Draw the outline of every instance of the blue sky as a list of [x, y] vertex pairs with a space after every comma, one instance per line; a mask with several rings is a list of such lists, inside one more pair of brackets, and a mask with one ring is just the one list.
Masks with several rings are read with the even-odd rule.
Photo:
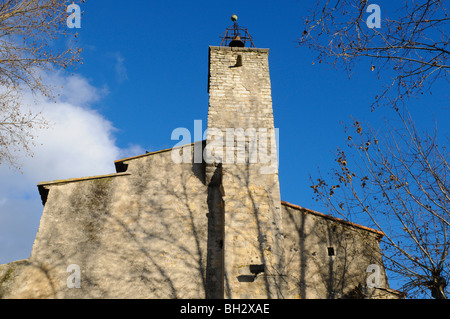
[[[113, 161], [119, 158], [172, 147], [178, 142], [171, 140], [172, 131], [180, 126], [193, 131], [195, 120], [202, 120], [205, 129], [208, 107], [207, 81], [208, 67], [208, 45], [220, 45], [220, 36], [232, 23], [229, 16], [237, 13], [239, 24], [247, 28], [258, 48], [271, 48], [269, 57], [275, 125], [279, 130], [280, 151], [279, 174], [282, 200], [320, 211], [323, 207], [313, 200], [309, 175], [317, 176], [318, 167], [323, 174], [329, 170], [337, 147], [345, 145], [345, 135], [340, 121], [349, 121], [350, 116], [377, 121], [384, 116], [389, 117], [393, 114], [387, 109], [370, 112], [370, 104], [380, 91], [384, 79], [378, 80], [375, 72], [370, 71], [371, 62], [363, 60], [354, 68], [350, 80], [346, 72], [317, 62], [314, 53], [305, 47], [298, 47], [296, 41], [303, 31], [302, 20], [313, 1], [158, 1], [136, 0], [131, 3], [96, 0], [82, 4], [83, 17], [80, 29], [69, 31], [78, 34], [79, 43], [83, 50], [83, 64], [73, 70], [74, 77], [61, 72], [51, 78], [52, 83], [64, 85], [61, 99], [54, 108], [47, 106], [46, 111], [60, 126], [67, 135], [66, 139], [56, 139], [57, 133], [45, 133], [42, 148], [37, 147], [35, 159], [26, 159], [23, 174], [0, 167], [0, 177], [8, 180], [12, 187], [1, 189], [0, 204], [0, 264], [29, 257], [43, 209], [36, 185], [39, 181], [115, 172]], [[411, 102], [413, 113], [425, 126], [433, 121], [432, 110], [445, 130], [448, 125], [448, 93], [445, 86], [437, 84], [433, 89], [433, 95], [425, 94], [421, 99]], [[388, 5], [386, 1], [377, 1], [382, 9], [382, 19]]]
[[[283, 199], [309, 207], [315, 205], [311, 200], [308, 177], [318, 166], [323, 167], [330, 163], [330, 156], [337, 146], [342, 144], [344, 135], [339, 121], [348, 120], [350, 115], [359, 118], [372, 118], [391, 114], [379, 112], [375, 115], [370, 112], [369, 104], [380, 91], [381, 83], [370, 69], [371, 62], [362, 60], [355, 69], [350, 80], [345, 72], [317, 63], [314, 53], [304, 47], [298, 47], [296, 42], [302, 31], [302, 17], [306, 15], [310, 1], [286, 1], [282, 3], [274, 1], [193, 1], [135, 1], [134, 7], [124, 6], [120, 2], [110, 1], [107, 6], [100, 1], [89, 1], [81, 7], [84, 12], [79, 40], [84, 50], [84, 64], [76, 71], [87, 79], [96, 87], [106, 86], [109, 92], [95, 107], [119, 129], [115, 134], [119, 147], [127, 147], [129, 143], [140, 145], [150, 151], [169, 148], [175, 144], [170, 139], [171, 132], [179, 126], [193, 130], [194, 119], [202, 119], [205, 128], [208, 104], [207, 86], [208, 56], [208, 45], [220, 45], [220, 36], [231, 23], [230, 16], [234, 13], [238, 14], [240, 24], [247, 27], [257, 47], [270, 48], [270, 66], [275, 124], [280, 130], [280, 178]], [[446, 102], [434, 95], [427, 103]]]

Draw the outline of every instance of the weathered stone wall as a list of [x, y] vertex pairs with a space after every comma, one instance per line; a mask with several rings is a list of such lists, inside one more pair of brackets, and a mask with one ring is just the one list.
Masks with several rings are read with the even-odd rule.
[[[40, 226], [30, 257], [20, 271], [14, 272], [17, 276], [13, 278], [14, 264], [4, 266], [4, 276], [9, 282], [2, 296], [7, 298], [203, 298], [207, 296], [206, 277], [208, 226], [207, 188], [204, 183], [201, 165], [185, 164], [173, 164], [169, 151], [130, 160], [126, 174], [113, 177], [88, 179], [74, 182], [60, 182], [44, 185], [49, 191]], [[70, 264], [79, 264], [81, 271], [81, 288], [68, 288], [66, 282], [70, 274], [66, 270]]]
[[286, 233], [286, 280], [288, 284], [284, 298], [299, 298], [304, 299], [319, 298], [323, 299], [348, 298], [364, 298], [373, 296], [373, 291], [367, 288], [367, 279], [370, 273], [366, 272], [369, 265], [376, 265], [380, 267], [380, 288], [389, 288], [382, 260], [378, 241], [380, 234], [372, 231], [359, 228], [337, 220], [319, 215], [302, 208], [288, 205], [282, 205], [284, 229]]
[[[39, 230], [29, 259], [0, 266], [0, 298], [343, 298], [358, 297], [385, 298], [395, 296], [388, 289], [377, 238], [380, 234], [281, 201], [274, 138], [274, 128], [267, 49], [210, 47], [208, 133], [207, 140], [177, 149], [189, 154], [191, 161], [178, 164], [173, 161], [170, 149], [115, 162], [118, 174], [43, 183], [38, 186], [45, 205]], [[221, 152], [209, 152], [208, 147], [215, 144], [221, 134], [226, 139], [227, 129], [240, 130], [255, 129], [256, 135], [231, 135]], [[371, 290], [366, 288], [367, 266], [372, 264], [381, 266], [381, 289]], [[81, 288], [70, 288], [67, 284], [69, 265], [79, 265], [81, 273]], [[194, 164], [194, 151], [206, 154], [205, 162]], [[250, 150], [256, 145], [256, 155]], [[329, 248], [334, 252], [330, 257]]]
[[[283, 266], [283, 239], [280, 206], [280, 198], [277, 163], [268, 57], [269, 49], [217, 47], [209, 47], [209, 100], [207, 146], [216, 145], [210, 157], [206, 156], [206, 179], [208, 183], [218, 171], [222, 174], [221, 182], [222, 200], [224, 204], [224, 298], [276, 298], [281, 296], [280, 270]], [[217, 140], [223, 143], [223, 148], [217, 147]]]
[[[226, 182], [227, 173], [218, 174], [208, 188], [204, 183], [204, 164], [172, 164], [169, 151], [147, 155], [121, 162], [128, 169], [115, 177], [80, 179], [70, 182], [59, 181], [41, 185], [49, 191], [40, 227], [29, 259], [0, 266], [0, 298], [226, 298], [234, 278], [244, 292], [238, 298], [268, 298], [262, 295], [275, 286], [276, 298], [399, 298], [389, 289], [378, 243], [379, 233], [343, 222], [284, 202], [281, 206], [285, 256], [285, 264], [269, 266], [264, 272], [257, 275], [251, 272], [250, 266], [270, 260], [261, 258], [262, 254], [252, 254], [270, 246], [264, 234], [255, 241], [247, 235], [260, 234], [271, 221], [265, 211], [260, 219], [247, 208], [254, 206], [261, 210], [270, 208], [265, 204], [268, 194], [261, 186], [249, 185], [240, 189], [230, 187], [234, 182]], [[381, 270], [381, 289], [366, 289], [367, 265], [378, 264]], [[81, 288], [67, 288], [67, 280], [70, 274], [66, 270], [70, 264], [79, 264], [81, 272]], [[236, 268], [235, 278], [227, 276], [224, 262], [228, 259], [238, 264], [250, 256], [249, 263]], [[224, 235], [232, 233], [230, 240], [231, 248], [224, 248]], [[272, 269], [277, 272], [278, 277], [268, 273]], [[333, 248], [335, 255], [329, 256], [329, 248]], [[226, 195], [224, 188], [236, 193]], [[243, 214], [247, 219], [232, 214]], [[225, 217], [230, 219], [226, 224]]]

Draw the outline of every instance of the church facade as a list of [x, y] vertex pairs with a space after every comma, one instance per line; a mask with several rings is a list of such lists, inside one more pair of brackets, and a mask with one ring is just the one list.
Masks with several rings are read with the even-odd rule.
[[7, 298], [301, 298], [399, 298], [399, 294], [389, 288], [379, 245], [383, 233], [283, 201], [280, 194], [269, 68], [269, 49], [237, 46], [210, 46], [209, 51], [208, 88], [209, 100], [207, 135], [204, 141], [115, 161], [115, 174], [39, 183], [38, 187], [44, 207], [41, 223], [29, 258], [0, 266], [0, 298]]

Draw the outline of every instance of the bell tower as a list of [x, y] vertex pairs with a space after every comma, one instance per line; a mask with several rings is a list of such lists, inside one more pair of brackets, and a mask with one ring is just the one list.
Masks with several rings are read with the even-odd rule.
[[209, 103], [207, 133], [205, 152], [206, 170], [206, 179], [211, 193], [215, 193], [214, 202], [209, 203], [216, 221], [216, 226], [222, 223], [223, 251], [213, 257], [216, 266], [222, 262], [223, 280], [223, 298], [280, 298], [282, 292], [284, 261], [281, 204], [278, 175], [277, 144], [277, 136], [274, 124], [268, 58], [269, 50], [254, 47], [253, 41], [246, 29], [236, 25], [237, 16], [233, 15], [232, 19], [235, 24], [223, 34], [221, 46], [209, 46], [209, 72], [208, 81]]

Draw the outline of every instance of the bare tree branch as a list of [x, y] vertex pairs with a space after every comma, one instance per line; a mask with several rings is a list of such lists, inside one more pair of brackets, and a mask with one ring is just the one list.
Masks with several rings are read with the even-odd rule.
[[335, 65], [341, 64], [350, 75], [352, 68], [359, 59], [364, 58], [370, 59], [372, 71], [377, 70], [379, 78], [386, 78], [382, 74], [394, 74], [382, 93], [376, 96], [371, 106], [373, 109], [381, 104], [387, 104], [397, 108], [409, 97], [422, 93], [426, 89], [426, 85], [432, 83], [438, 79], [444, 79], [448, 81], [450, 67], [449, 60], [449, 35], [444, 31], [449, 29], [449, 18], [443, 1], [437, 0], [423, 0], [419, 1], [409, 0], [401, 2], [403, 6], [394, 12], [384, 10], [381, 28], [369, 28], [365, 19], [369, 18], [366, 12], [367, 6], [367, 1], [355, 0], [316, 0], [315, 5], [309, 16], [304, 19], [304, 30], [301, 37], [298, 41], [300, 45], [306, 46], [316, 51], [318, 60]]
[[339, 149], [335, 160], [339, 167], [332, 171], [332, 187], [321, 177], [312, 185], [317, 199], [323, 201], [333, 215], [340, 214], [346, 210], [354, 216], [365, 217], [369, 223], [386, 234], [382, 242], [385, 246], [383, 252], [389, 270], [400, 275], [404, 284], [403, 288], [414, 296], [427, 292], [435, 298], [447, 298], [449, 277], [449, 260], [448, 255], [450, 243], [448, 235], [450, 228], [450, 201], [448, 151], [437, 143], [436, 135], [419, 134], [411, 117], [406, 113], [400, 114], [402, 127], [394, 126], [387, 123], [383, 130], [375, 131], [355, 120], [351, 128], [345, 128], [348, 134], [348, 152]]
[[[0, 98], [0, 164], [5, 163], [18, 168], [17, 156], [21, 151], [28, 155], [32, 155], [30, 145], [33, 141], [33, 129], [46, 126], [46, 122], [40, 114], [32, 114], [21, 105], [20, 99], [24, 91], [30, 91], [34, 94], [39, 94], [55, 100], [52, 94], [52, 88], [47, 85], [41, 77], [43, 73], [81, 63], [80, 58], [81, 49], [76, 47], [76, 33], [68, 31], [66, 10], [68, 3], [63, 0], [2, 0], [0, 4], [0, 87], [1, 91]], [[60, 50], [54, 50], [55, 42], [60, 39], [65, 39], [65, 46]], [[80, 0], [76, 2], [85, 2]]]

